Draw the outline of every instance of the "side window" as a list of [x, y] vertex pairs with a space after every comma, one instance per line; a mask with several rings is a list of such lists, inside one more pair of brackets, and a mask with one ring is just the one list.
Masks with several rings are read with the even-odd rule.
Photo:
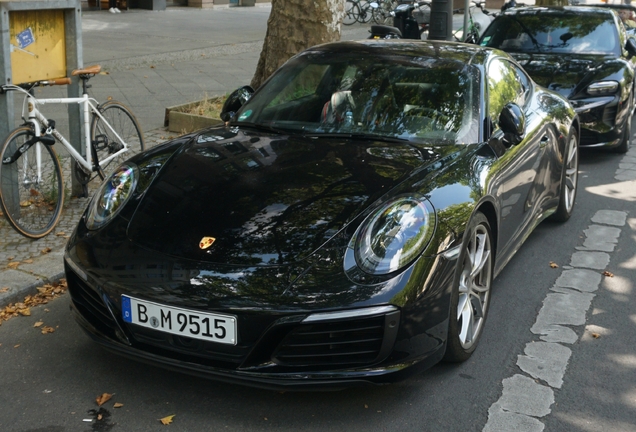
[[507, 61], [495, 57], [490, 63], [488, 67], [488, 114], [493, 123], [497, 124], [499, 116], [504, 106], [510, 102], [514, 102], [523, 107], [527, 101], [530, 86], [527, 76], [514, 65]]

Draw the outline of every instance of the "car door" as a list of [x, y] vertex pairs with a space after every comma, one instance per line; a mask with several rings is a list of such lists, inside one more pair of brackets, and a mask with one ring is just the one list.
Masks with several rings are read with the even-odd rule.
[[533, 84], [525, 73], [519, 66], [505, 58], [494, 57], [487, 66], [488, 114], [494, 126], [494, 135], [502, 135], [497, 126], [500, 113], [507, 103], [514, 102], [522, 109], [525, 117], [525, 131], [519, 142], [503, 139], [506, 150], [501, 156], [497, 163], [498, 174], [501, 187], [499, 200], [500, 210], [499, 245], [502, 257], [514, 253], [530, 230], [536, 225], [538, 215], [541, 211], [541, 203], [548, 190], [550, 168], [547, 164], [545, 154], [550, 148], [550, 142], [556, 138], [546, 127], [544, 116], [537, 114], [532, 103]]

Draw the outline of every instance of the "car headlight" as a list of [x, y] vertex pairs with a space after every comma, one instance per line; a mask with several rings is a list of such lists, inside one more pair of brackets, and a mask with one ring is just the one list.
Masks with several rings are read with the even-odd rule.
[[358, 229], [350, 242], [347, 253], [352, 254], [358, 267], [366, 273], [376, 275], [387, 274], [398, 270], [412, 263], [427, 247], [432, 237], [435, 227], [435, 213], [432, 206], [426, 198], [416, 195], [403, 195], [386, 204], [368, 216]]
[[615, 94], [619, 87], [619, 83], [616, 81], [599, 81], [589, 85], [587, 88], [587, 93], [593, 96]]
[[104, 181], [94, 195], [87, 212], [86, 223], [87, 228], [93, 230], [101, 227], [108, 223], [124, 206], [129, 199], [135, 189], [139, 176], [138, 166], [128, 163], [121, 166]]

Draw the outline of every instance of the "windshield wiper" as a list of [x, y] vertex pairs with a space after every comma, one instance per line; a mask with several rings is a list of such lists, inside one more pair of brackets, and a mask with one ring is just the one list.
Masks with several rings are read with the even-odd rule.
[[409, 140], [405, 138], [394, 137], [377, 134], [348, 132], [338, 133], [319, 133], [315, 132], [313, 133], [307, 133], [303, 135], [306, 137], [329, 138], [338, 138], [361, 139], [369, 139], [378, 141], [389, 142], [400, 142], [398, 143], [408, 142]]
[[263, 131], [276, 133], [281, 134], [288, 134], [292, 132], [290, 131], [279, 128], [277, 128], [267, 124], [256, 123], [250, 122], [232, 122], [232, 126], [246, 127], [255, 129]]

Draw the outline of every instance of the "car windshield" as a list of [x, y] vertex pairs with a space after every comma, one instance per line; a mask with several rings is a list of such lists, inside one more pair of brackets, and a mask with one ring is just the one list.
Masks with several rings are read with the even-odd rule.
[[578, 13], [570, 11], [539, 10], [500, 16], [489, 26], [481, 39], [481, 45], [501, 49], [508, 52], [530, 53], [543, 52], [549, 53], [604, 54], [620, 55], [620, 46], [615, 22], [611, 13], [601, 11], [597, 13]]
[[433, 58], [370, 55], [366, 53], [336, 53], [310, 52], [295, 58], [284, 65], [237, 113], [237, 125], [262, 127], [278, 131], [315, 136], [347, 136], [364, 138], [410, 140], [443, 143], [475, 142], [478, 135], [479, 69], [457, 61]]

